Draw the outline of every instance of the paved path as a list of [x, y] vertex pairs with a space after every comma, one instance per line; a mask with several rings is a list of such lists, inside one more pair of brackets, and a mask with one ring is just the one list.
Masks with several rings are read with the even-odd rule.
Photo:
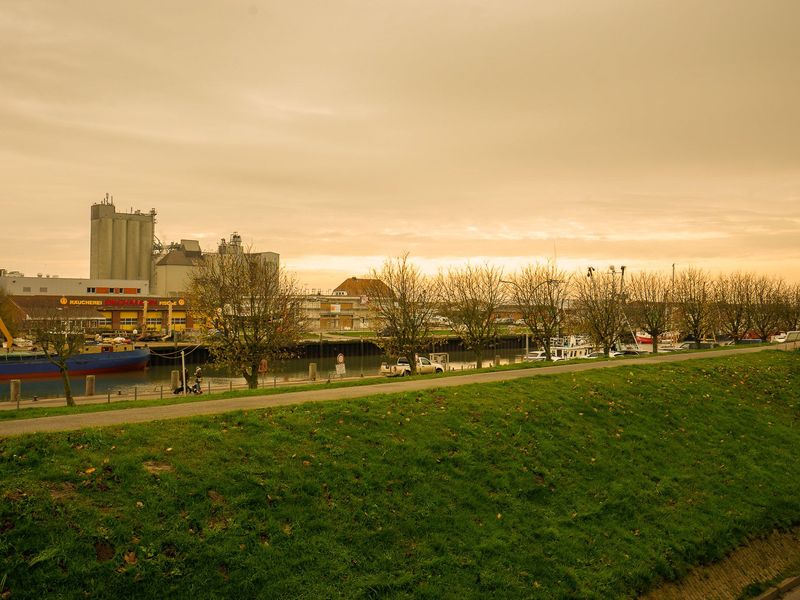
[[776, 349], [790, 349], [785, 345], [774, 345], [699, 352], [660, 354], [656, 356], [608, 360], [589, 360], [579, 363], [506, 371], [487, 372], [443, 378], [435, 377], [356, 387], [326, 388], [301, 392], [292, 392], [261, 396], [212, 400], [169, 405], [122, 409], [103, 412], [85, 413], [0, 422], [0, 437], [37, 432], [74, 430], [89, 427], [96, 427], [216, 414], [240, 410], [247, 410], [311, 402], [360, 398], [385, 393], [393, 393], [452, 387], [477, 383], [486, 383], [547, 375], [636, 365], [684, 361], [744, 354]]

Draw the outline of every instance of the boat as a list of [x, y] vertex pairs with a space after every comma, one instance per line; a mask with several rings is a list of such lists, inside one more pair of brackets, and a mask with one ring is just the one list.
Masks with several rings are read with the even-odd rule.
[[577, 358], [586, 358], [592, 350], [592, 346], [586, 337], [573, 335], [569, 336], [557, 337], [550, 338], [551, 359], [554, 361], [561, 360], [569, 360]]
[[[147, 366], [150, 358], [150, 349], [146, 347], [138, 348], [131, 345], [100, 344], [84, 347], [80, 353], [67, 359], [66, 364], [70, 376], [142, 370]], [[20, 351], [12, 350], [5, 352], [0, 351], [0, 380], [44, 378], [60, 376], [59, 368], [48, 359], [43, 351]]]

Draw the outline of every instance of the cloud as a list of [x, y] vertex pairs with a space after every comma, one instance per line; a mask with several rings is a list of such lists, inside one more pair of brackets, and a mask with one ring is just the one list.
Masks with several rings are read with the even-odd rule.
[[370, 259], [410, 252], [424, 260], [481, 256], [511, 263], [557, 253], [565, 260], [653, 264], [678, 260], [758, 265], [800, 275], [792, 240], [800, 221], [800, 139], [797, 23], [800, 7], [790, 0], [758, 5], [744, 1], [657, 5], [620, 0], [537, 2], [342, 0], [338, 2], [164, 3], [51, 2], [38, 0], [7, 5], [0, 16], [0, 131], [0, 196], [4, 219], [14, 223], [14, 241], [26, 249], [6, 256], [7, 266], [35, 272], [43, 262], [66, 274], [85, 275], [88, 238], [60, 248], [58, 256], [26, 243], [46, 231], [49, 238], [69, 239], [74, 231], [88, 236], [88, 205], [112, 191], [120, 207], [159, 210], [158, 234], [165, 242], [194, 235], [211, 245], [235, 231], [307, 270], [318, 260], [320, 273], [362, 268]]

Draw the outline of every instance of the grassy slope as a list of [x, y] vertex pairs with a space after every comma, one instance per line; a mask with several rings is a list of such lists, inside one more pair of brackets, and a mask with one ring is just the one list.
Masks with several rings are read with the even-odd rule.
[[[68, 414], [111, 411], [132, 408], [178, 404], [220, 399], [259, 396], [317, 390], [323, 387], [353, 387], [407, 381], [413, 377], [392, 377], [371, 376], [362, 378], [355, 378], [326, 382], [323, 378], [319, 382], [282, 385], [275, 387], [263, 387], [252, 390], [246, 389], [198, 395], [168, 395], [163, 399], [115, 400], [111, 403], [79, 404], [73, 407], [63, 406], [30, 406], [18, 409], [8, 408], [0, 411], [0, 421], [47, 417]], [[413, 379], [424, 379], [450, 377], [460, 377], [482, 372], [516, 370], [547, 367], [554, 364], [542, 362], [527, 362], [475, 369], [462, 370], [436, 374], [418, 375]], [[580, 358], [570, 362], [582, 362]], [[560, 361], [559, 365], [568, 363]]]
[[[104, 597], [339, 597], [629, 597], [660, 579], [677, 577], [693, 564], [719, 558], [749, 535], [799, 522], [800, 354], [766, 353], [670, 365], [642, 366], [331, 403], [70, 433], [1, 439], [0, 577], [16, 599], [49, 595]], [[143, 464], [168, 470], [149, 474]]]
[[[352, 387], [382, 383], [401, 382], [404, 378], [370, 376], [370, 377], [335, 380], [326, 383], [324, 379], [316, 383], [295, 383], [273, 387], [264, 387], [253, 390], [246, 389], [198, 395], [168, 395], [163, 399], [115, 400], [111, 403], [81, 404], [79, 399], [77, 406], [29, 406], [18, 409], [8, 408], [0, 411], [0, 421], [7, 420], [38, 418], [68, 414], [124, 410], [128, 408], [166, 405], [205, 401], [209, 400], [299, 392], [318, 389], [322, 386], [335, 387]], [[466, 376], [480, 372], [515, 370], [553, 366], [553, 363], [539, 362], [525, 362], [508, 364], [497, 366], [454, 371], [433, 375], [419, 375], [414, 377], [428, 379], [435, 377], [457, 377]], [[569, 361], [561, 361], [556, 364], [582, 363], [584, 359], [573, 359]], [[592, 362], [624, 360], [621, 358], [598, 358]], [[644, 358], [650, 355], [646, 354], [639, 356], [625, 356], [625, 360]], [[733, 345], [714, 349], [717, 350], [734, 349]], [[690, 352], [709, 352], [709, 348]]]

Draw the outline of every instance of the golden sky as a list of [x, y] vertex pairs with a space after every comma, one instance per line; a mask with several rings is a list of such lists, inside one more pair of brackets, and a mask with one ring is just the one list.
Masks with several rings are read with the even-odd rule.
[[157, 209], [156, 233], [163, 242], [198, 238], [206, 250], [235, 230], [256, 250], [280, 252], [283, 263], [309, 287], [330, 287], [406, 251], [430, 270], [469, 259], [498, 264], [510, 271], [527, 262], [554, 257], [567, 269], [625, 263], [630, 270], [699, 266], [714, 271], [744, 269], [800, 280], [800, 8], [798, 0], [731, 0], [676, 2], [638, 0], [396, 0], [188, 1], [0, 0], [0, 199], [4, 240], [0, 268], [83, 277], [89, 272], [89, 206], [110, 192], [119, 211]]

